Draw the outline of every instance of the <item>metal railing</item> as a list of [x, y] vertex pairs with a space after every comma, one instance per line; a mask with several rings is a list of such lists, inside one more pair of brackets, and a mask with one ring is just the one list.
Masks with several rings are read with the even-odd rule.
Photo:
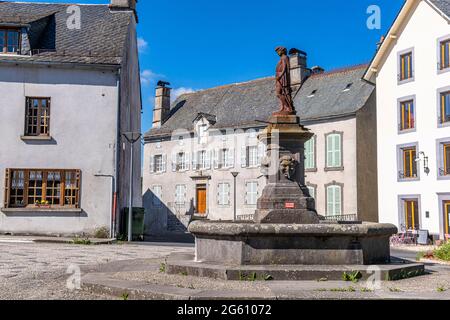
[[237, 221], [252, 221], [254, 218], [254, 214], [244, 214], [242, 215], [237, 215], [236, 218]]
[[412, 175], [406, 175], [403, 171], [399, 171], [398, 174], [399, 179], [412, 179], [417, 178], [417, 173], [414, 173], [413, 171]]
[[325, 220], [328, 221], [358, 221], [358, 219], [357, 214], [345, 214], [341, 215], [335, 215], [325, 216]]

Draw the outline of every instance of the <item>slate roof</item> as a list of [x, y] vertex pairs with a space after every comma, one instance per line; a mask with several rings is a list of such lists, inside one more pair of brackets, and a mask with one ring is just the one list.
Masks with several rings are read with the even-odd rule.
[[450, 17], [450, 0], [429, 0], [440, 10], [448, 17]]
[[[193, 130], [193, 121], [200, 112], [216, 116], [216, 122], [212, 127], [219, 128], [227, 128], [261, 126], [261, 121], [266, 121], [272, 113], [278, 109], [278, 102], [274, 91], [274, 77], [270, 77], [247, 82], [222, 86], [182, 95], [173, 102], [168, 120], [159, 128], [152, 129], [146, 133], [146, 137], [169, 134], [176, 129]], [[374, 86], [361, 79], [368, 65], [360, 65], [352, 67], [310, 76], [305, 82], [295, 98], [295, 108], [303, 121], [312, 121], [337, 116], [341, 116], [353, 114], [358, 110], [363, 107], [374, 90]], [[342, 91], [351, 83], [349, 90]], [[316, 89], [314, 96], [310, 94]]]
[[[0, 2], [0, 24], [31, 25], [29, 36], [34, 37], [31, 41], [32, 56], [23, 56], [19, 55], [13, 56], [0, 55], [0, 61], [25, 61], [59, 63], [108, 64], [120, 64], [124, 53], [124, 47], [128, 32], [128, 28], [132, 18], [133, 12], [129, 11], [111, 11], [108, 5], [79, 5], [81, 12], [81, 30], [67, 28], [67, 20], [72, 14], [67, 12], [68, 4], [29, 3], [9, 2]], [[39, 28], [39, 34], [33, 34], [35, 28]], [[44, 26], [39, 26], [44, 20]]]

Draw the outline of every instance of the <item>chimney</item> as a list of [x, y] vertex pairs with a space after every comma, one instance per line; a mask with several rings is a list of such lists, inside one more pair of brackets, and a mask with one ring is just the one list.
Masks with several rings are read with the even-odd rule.
[[310, 70], [307, 67], [307, 53], [303, 51], [299, 50], [293, 47], [289, 52], [290, 60], [290, 70], [291, 84], [294, 89], [298, 88], [303, 82], [310, 74]]
[[311, 73], [314, 74], [320, 74], [324, 73], [325, 70], [321, 67], [319, 66], [315, 66], [311, 68]]
[[130, 10], [134, 12], [136, 20], [137, 22], [138, 18], [136, 9], [136, 5], [138, 1], [139, 0], [111, 0], [111, 4], [109, 6], [111, 11], [128, 11]]
[[153, 115], [153, 128], [159, 128], [166, 121], [170, 111], [170, 104], [171, 88], [167, 87], [170, 83], [162, 81], [158, 81], [156, 89], [155, 100]]

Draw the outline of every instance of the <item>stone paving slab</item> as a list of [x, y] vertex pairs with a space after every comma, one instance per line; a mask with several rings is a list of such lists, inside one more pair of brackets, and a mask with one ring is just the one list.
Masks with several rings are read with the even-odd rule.
[[126, 296], [130, 299], [143, 300], [225, 300], [269, 300], [302, 299], [383, 299], [391, 300], [398, 299], [437, 299], [450, 300], [450, 294], [434, 292], [428, 292], [420, 294], [398, 290], [391, 291], [392, 287], [384, 287], [380, 289], [372, 290], [368, 289], [366, 282], [351, 283], [342, 281], [328, 281], [324, 282], [312, 281], [271, 281], [263, 284], [268, 287], [270, 291], [226, 290], [202, 290], [176, 287], [167, 285], [151, 284], [139, 281], [120, 280], [113, 278], [111, 273], [92, 273], [83, 277], [82, 289], [117, 297]]

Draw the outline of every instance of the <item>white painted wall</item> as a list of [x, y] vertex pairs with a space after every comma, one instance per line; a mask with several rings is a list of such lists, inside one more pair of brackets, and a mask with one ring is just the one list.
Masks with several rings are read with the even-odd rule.
[[[380, 69], [376, 79], [377, 91], [378, 164], [379, 212], [380, 222], [387, 222], [399, 225], [398, 195], [421, 195], [421, 228], [428, 229], [430, 233], [437, 234], [442, 233], [440, 222], [440, 205], [438, 201], [438, 193], [445, 193], [450, 195], [450, 180], [437, 180], [437, 160], [436, 139], [450, 137], [450, 127], [438, 128], [437, 123], [437, 89], [450, 85], [450, 72], [439, 74], [437, 70], [438, 57], [437, 52], [438, 39], [450, 34], [450, 25], [431, 6], [424, 1], [420, 1], [419, 5], [396, 42]], [[401, 144], [418, 142], [419, 146], [418, 151], [423, 151], [429, 158], [429, 166], [431, 171], [428, 177], [423, 170], [423, 162], [419, 163], [420, 181], [404, 182], [397, 182], [398, 172], [396, 146]], [[411, 95], [416, 95], [416, 119], [417, 131], [398, 135], [397, 99]], [[397, 84], [397, 53], [410, 48], [414, 48], [414, 66], [415, 80], [401, 85]], [[425, 217], [425, 211], [430, 211], [430, 218]]]
[[[2, 184], [0, 191], [0, 201], [2, 208], [4, 201], [4, 176], [6, 168], [35, 168], [80, 169], [82, 173], [81, 182], [81, 203], [82, 213], [57, 212], [53, 213], [30, 212], [0, 213], [0, 232], [54, 234], [68, 234], [91, 232], [101, 226], [110, 227], [112, 185], [110, 178], [94, 176], [97, 174], [114, 175], [118, 99], [116, 73], [111, 70], [105, 71], [14, 66], [9, 67], [3, 66], [0, 69], [0, 105], [3, 112], [0, 118], [0, 180]], [[51, 109], [50, 132], [54, 142], [23, 142], [20, 137], [24, 134], [25, 96], [51, 97]]]

